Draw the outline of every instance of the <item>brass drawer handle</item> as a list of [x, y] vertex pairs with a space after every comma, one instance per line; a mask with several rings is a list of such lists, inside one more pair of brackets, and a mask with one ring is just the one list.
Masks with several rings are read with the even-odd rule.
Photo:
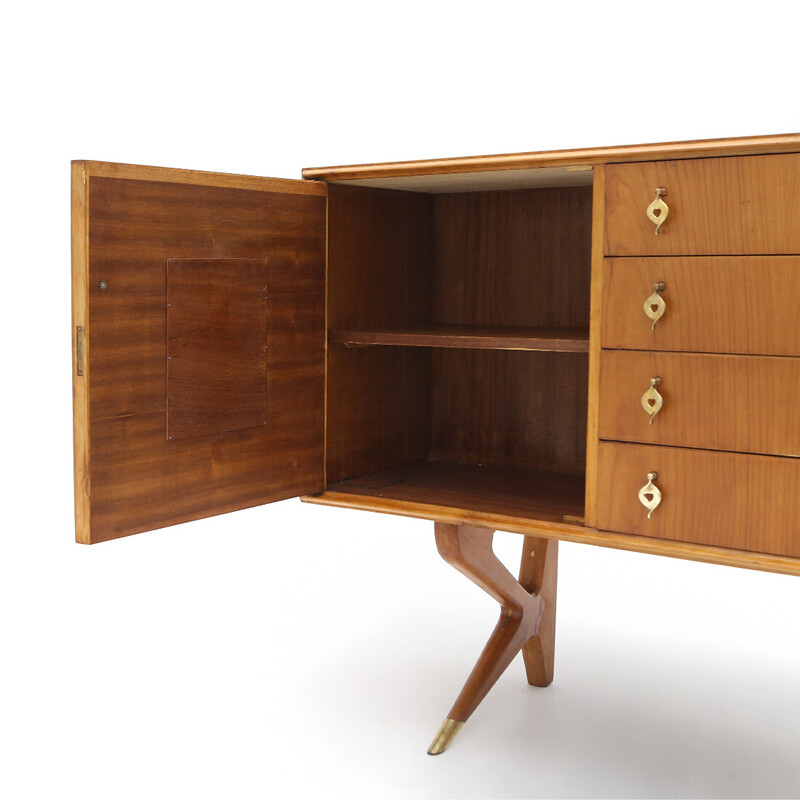
[[657, 472], [652, 472], [648, 473], [648, 483], [640, 489], [638, 495], [640, 501], [648, 512], [647, 518], [650, 519], [654, 510], [659, 506], [662, 496], [661, 492], [654, 482], [658, 477]]
[[653, 292], [645, 301], [643, 306], [645, 314], [652, 322], [651, 330], [655, 329], [656, 322], [661, 319], [666, 310], [666, 304], [660, 293], [666, 289], [665, 282], [658, 282], [653, 285]]
[[658, 187], [655, 191], [655, 198], [648, 206], [646, 210], [647, 216], [655, 226], [655, 234], [658, 235], [660, 227], [665, 223], [669, 213], [669, 208], [662, 198], [666, 196], [668, 190], [664, 187]]
[[641, 397], [641, 402], [642, 408], [650, 415], [649, 424], [653, 424], [654, 419], [661, 409], [663, 405], [663, 398], [656, 388], [662, 384], [662, 377], [655, 377], [650, 379], [650, 387]]

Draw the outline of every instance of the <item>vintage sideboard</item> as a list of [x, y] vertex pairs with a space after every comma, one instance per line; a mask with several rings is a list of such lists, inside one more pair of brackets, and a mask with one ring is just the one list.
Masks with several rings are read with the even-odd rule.
[[[431, 519], [441, 555], [501, 603], [500, 621], [428, 752], [442, 752], [520, 649], [531, 685], [547, 686], [553, 675], [558, 539], [783, 573], [800, 573], [800, 134], [774, 136], [309, 169], [296, 181], [81, 161], [72, 167], [73, 346], [76, 540], [93, 543], [300, 495], [305, 501]], [[514, 578], [491, 552], [495, 529], [524, 534], [520, 579]]]

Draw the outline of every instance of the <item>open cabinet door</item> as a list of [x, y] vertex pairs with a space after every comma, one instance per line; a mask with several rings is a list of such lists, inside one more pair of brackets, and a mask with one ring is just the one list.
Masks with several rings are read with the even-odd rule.
[[81, 543], [93, 543], [324, 489], [324, 452], [326, 184], [93, 162], [72, 163], [73, 354], [76, 538]]

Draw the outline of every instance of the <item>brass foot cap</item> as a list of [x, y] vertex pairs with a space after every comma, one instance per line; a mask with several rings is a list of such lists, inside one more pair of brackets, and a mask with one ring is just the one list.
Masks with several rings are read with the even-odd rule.
[[446, 750], [465, 723], [450, 718], [446, 718], [427, 752], [430, 755], [437, 755], [442, 753]]

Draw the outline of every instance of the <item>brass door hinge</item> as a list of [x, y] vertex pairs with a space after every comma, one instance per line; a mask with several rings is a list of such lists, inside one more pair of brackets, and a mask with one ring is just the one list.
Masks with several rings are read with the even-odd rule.
[[77, 376], [83, 376], [84, 372], [84, 332], [82, 326], [77, 326], [76, 331], [76, 352], [77, 372]]

